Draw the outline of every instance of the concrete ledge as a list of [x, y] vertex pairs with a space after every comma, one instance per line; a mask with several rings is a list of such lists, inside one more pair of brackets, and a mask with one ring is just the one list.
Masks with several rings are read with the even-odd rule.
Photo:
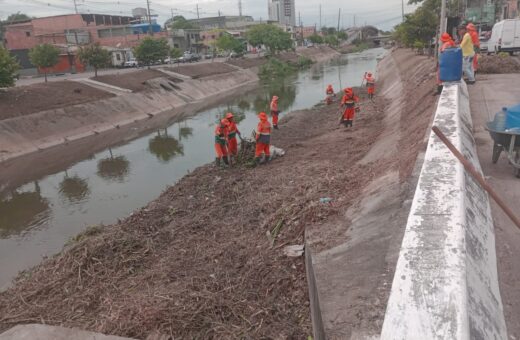
[[133, 339], [114, 336], [108, 336], [98, 333], [90, 332], [74, 329], [37, 324], [29, 324], [27, 325], [18, 325], [0, 335], [0, 340], [80, 340], [131, 340]]
[[[428, 148], [409, 216], [390, 295], [381, 336], [382, 340], [393, 339], [508, 339], [498, 283], [494, 231], [488, 195], [472, 178], [439, 139], [432, 133], [429, 139]], [[480, 166], [472, 133], [472, 125], [466, 84], [446, 84], [440, 98], [434, 122], [447, 136], [451, 141], [473, 164], [480, 172]]]

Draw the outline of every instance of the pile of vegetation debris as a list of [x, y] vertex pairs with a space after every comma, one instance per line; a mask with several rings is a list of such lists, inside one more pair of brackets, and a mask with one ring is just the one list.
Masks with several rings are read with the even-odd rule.
[[500, 53], [497, 55], [483, 55], [479, 56], [478, 61], [478, 73], [487, 74], [499, 74], [516, 73], [520, 73], [520, 59], [511, 56], [507, 53]]

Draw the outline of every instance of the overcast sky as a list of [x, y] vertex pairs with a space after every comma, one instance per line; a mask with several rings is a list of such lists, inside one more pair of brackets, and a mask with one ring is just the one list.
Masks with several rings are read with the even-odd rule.
[[[296, 14], [300, 13], [304, 25], [319, 25], [319, 6], [322, 5], [322, 25], [337, 26], [338, 12], [341, 7], [341, 27], [352, 27], [355, 14], [357, 25], [367, 23], [386, 30], [391, 28], [401, 21], [401, 0], [296, 0]], [[150, 0], [151, 12], [158, 15], [158, 22], [162, 24], [170, 16], [173, 9], [174, 15], [181, 14], [188, 18], [196, 18], [196, 7], [198, 3], [201, 18], [207, 16], [216, 16], [220, 10], [223, 15], [238, 15], [238, 0]], [[9, 15], [19, 11], [32, 16], [44, 16], [74, 13], [74, 0], [0, 0], [0, 19], [4, 19]], [[137, 7], [146, 7], [146, 0], [76, 0], [79, 13], [94, 13], [120, 15], [131, 15], [131, 9]], [[252, 16], [257, 20], [267, 18], [267, 0], [242, 0], [243, 14]], [[412, 11], [414, 7], [405, 5], [405, 13]]]

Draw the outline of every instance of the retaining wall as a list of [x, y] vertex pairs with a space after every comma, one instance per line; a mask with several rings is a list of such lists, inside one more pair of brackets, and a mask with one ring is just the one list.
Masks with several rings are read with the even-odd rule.
[[[382, 340], [393, 339], [507, 339], [507, 335], [498, 283], [494, 231], [488, 195], [478, 184], [437, 137], [432, 133], [429, 140], [424, 162], [409, 216], [390, 295], [381, 336]], [[446, 85], [440, 98], [434, 122], [474, 166], [481, 172], [473, 137], [467, 86], [463, 83]]]

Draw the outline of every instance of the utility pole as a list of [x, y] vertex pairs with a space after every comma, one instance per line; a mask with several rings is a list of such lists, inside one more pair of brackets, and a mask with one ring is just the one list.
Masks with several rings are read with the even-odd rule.
[[341, 13], [341, 8], [339, 8], [338, 16], [337, 31], [338, 32], [340, 31], [340, 27]]
[[404, 22], [404, 0], [402, 0], [402, 22]]
[[321, 30], [322, 27], [322, 7], [320, 3], [319, 8], [319, 26]]
[[78, 14], [77, 1], [78, 0], [73, 0], [74, 5], [75, 13]]
[[242, 2], [243, 1], [239, 0], [238, 1], [239, 17], [242, 18]]
[[152, 22], [151, 18], [150, 5], [150, 0], [147, 0], [147, 6], [149, 29], [149, 33], [150, 33], [152, 37], [153, 35]]
[[441, 0], [441, 9], [440, 28], [440, 33], [441, 35], [446, 32], [446, 0]]
[[172, 23], [173, 25], [174, 17], [174, 12], [172, 8], [171, 11], [171, 17]]
[[218, 11], [218, 15], [220, 18], [221, 14], [221, 11], [219, 9]]
[[354, 14], [353, 17], [353, 27], [356, 27], [356, 14]]
[[197, 2], [196, 7], [197, 18], [200, 19], [199, 10], [199, 6]]

